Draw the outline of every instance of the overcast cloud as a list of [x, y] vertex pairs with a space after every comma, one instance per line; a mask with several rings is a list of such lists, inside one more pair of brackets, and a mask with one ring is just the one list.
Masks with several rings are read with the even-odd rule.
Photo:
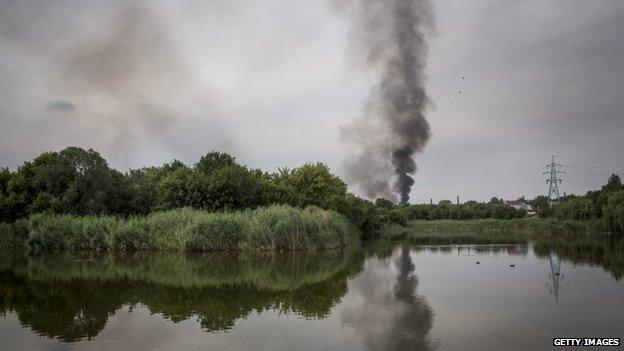
[[[249, 1], [54, 1], [0, 0], [0, 165], [14, 167], [42, 152], [75, 145], [97, 149], [117, 169], [159, 164], [176, 158], [190, 164], [212, 149], [231, 153], [244, 163], [273, 172], [279, 166], [295, 166], [308, 161], [325, 161], [341, 176], [345, 146], [339, 140], [339, 130], [361, 114], [373, 77], [362, 66], [348, 44], [349, 14], [335, 9], [336, 1], [296, 2], [283, 0]], [[434, 105], [426, 111], [432, 135], [422, 154], [417, 155], [418, 170], [411, 196], [413, 203], [449, 198], [485, 200], [492, 196], [511, 198], [548, 192], [541, 172], [553, 153], [568, 168], [560, 192], [583, 193], [604, 183], [609, 173], [624, 170], [624, 42], [624, 3], [620, 0], [534, 0], [522, 1], [480, 0], [436, 0], [434, 6], [435, 30], [431, 38], [426, 72], [428, 93]]]

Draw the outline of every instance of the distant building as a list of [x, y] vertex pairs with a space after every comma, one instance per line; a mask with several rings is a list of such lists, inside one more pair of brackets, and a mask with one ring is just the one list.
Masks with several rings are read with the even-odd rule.
[[518, 209], [524, 210], [528, 214], [535, 214], [535, 210], [532, 205], [527, 202], [524, 198], [525, 197], [522, 197], [516, 200], [511, 200], [505, 201], [505, 205], [513, 208]]

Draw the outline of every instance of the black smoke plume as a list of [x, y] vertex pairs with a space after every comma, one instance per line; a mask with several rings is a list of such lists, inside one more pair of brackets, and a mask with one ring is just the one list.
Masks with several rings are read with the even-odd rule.
[[378, 78], [371, 90], [362, 116], [341, 130], [343, 140], [351, 147], [350, 155], [345, 162], [347, 178], [370, 198], [383, 197], [404, 204], [408, 202], [411, 188], [414, 183], [412, 176], [417, 170], [414, 155], [423, 149], [430, 137], [430, 126], [424, 115], [428, 102], [424, 86], [425, 79], [424, 70], [428, 48], [426, 38], [433, 22], [430, 0], [358, 0], [354, 9], [354, 24], [351, 29], [351, 41], [359, 54], [364, 54], [366, 67], [373, 69]]

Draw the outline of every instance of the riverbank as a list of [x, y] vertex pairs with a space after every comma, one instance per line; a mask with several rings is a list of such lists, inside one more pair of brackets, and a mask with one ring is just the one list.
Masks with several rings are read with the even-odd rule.
[[107, 216], [86, 216], [38, 214], [12, 224], [0, 224], [0, 247], [13, 249], [22, 248], [32, 252], [93, 250], [100, 251], [116, 250], [121, 251], [143, 250], [162, 251], [270, 251], [333, 249], [357, 242], [358, 232], [345, 217], [335, 212], [312, 207], [301, 209], [285, 205], [275, 205], [267, 207], [237, 212], [208, 212], [186, 208], [153, 213], [146, 216], [123, 219]]
[[599, 220], [575, 221], [568, 220], [564, 221], [548, 218], [529, 217], [527, 218], [503, 220], [493, 219], [463, 220], [416, 220], [408, 222], [405, 226], [394, 224], [386, 224], [381, 231], [381, 237], [392, 239], [407, 239], [412, 242], [423, 244], [435, 243], [444, 244], [488, 243], [492, 242], [509, 243], [518, 242], [514, 235], [561, 235], [600, 234], [606, 232], [603, 222]]

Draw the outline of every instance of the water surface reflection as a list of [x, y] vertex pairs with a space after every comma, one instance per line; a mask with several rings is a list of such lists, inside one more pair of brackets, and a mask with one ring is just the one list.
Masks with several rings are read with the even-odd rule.
[[344, 324], [355, 329], [362, 335], [367, 350], [433, 350], [428, 334], [432, 326], [433, 318], [432, 310], [424, 298], [416, 294], [418, 279], [414, 273], [414, 267], [409, 249], [402, 246], [390, 259], [382, 260], [368, 260], [364, 272], [350, 282], [349, 293], [352, 297], [341, 310], [341, 317]]
[[458, 245], [410, 245], [379, 241], [360, 248], [342, 251], [269, 255], [235, 254], [224, 255], [158, 254], [137, 253], [131, 255], [97, 254], [27, 256], [6, 254], [0, 257], [0, 349], [136, 349], [293, 350], [469, 350], [500, 349], [513, 350], [550, 348], [553, 335], [584, 335], [617, 337], [624, 322], [624, 285], [621, 281], [624, 265], [624, 241], [621, 237], [579, 238], [513, 238], [514, 244]]

